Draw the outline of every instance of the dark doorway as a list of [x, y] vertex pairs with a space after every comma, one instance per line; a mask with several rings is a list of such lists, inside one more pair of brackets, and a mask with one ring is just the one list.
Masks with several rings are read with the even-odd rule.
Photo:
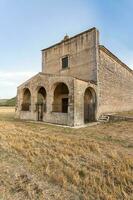
[[85, 110], [84, 113], [85, 113], [84, 117], [85, 123], [90, 122], [96, 121], [95, 120], [95, 104], [93, 103], [87, 103], [89, 104], [85, 104], [84, 108], [85, 106]]
[[62, 98], [62, 112], [64, 113], [68, 113], [68, 98]]
[[39, 121], [43, 121], [43, 115], [44, 105], [42, 104], [37, 103], [36, 105], [37, 115], [37, 120]]
[[95, 118], [96, 104], [96, 98], [95, 91], [91, 88], [87, 88], [85, 92], [84, 99], [84, 122], [86, 123], [95, 121], [95, 120], [96, 116]]

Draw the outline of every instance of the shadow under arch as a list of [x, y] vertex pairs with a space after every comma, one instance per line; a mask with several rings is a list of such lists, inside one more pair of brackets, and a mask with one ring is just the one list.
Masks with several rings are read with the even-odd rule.
[[23, 91], [23, 98], [22, 107], [22, 111], [30, 111], [31, 103], [31, 93], [29, 88], [24, 88]]
[[46, 103], [46, 97], [47, 95], [45, 87], [41, 86], [40, 85], [37, 89], [37, 103]]
[[66, 83], [62, 82], [58, 82], [54, 84], [54, 88], [53, 99], [52, 111], [55, 112], [68, 113], [69, 99], [69, 89]]

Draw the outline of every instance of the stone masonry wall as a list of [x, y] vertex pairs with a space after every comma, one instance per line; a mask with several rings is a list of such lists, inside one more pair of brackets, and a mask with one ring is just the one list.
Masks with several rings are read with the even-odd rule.
[[[73, 106], [74, 100], [74, 92], [73, 88], [74, 84], [74, 79], [71, 77], [52, 75], [45, 74], [39, 73], [31, 79], [20, 86], [18, 87], [17, 98], [17, 109], [16, 114], [17, 118], [24, 119], [33, 120], [37, 120], [37, 114], [36, 110], [37, 96], [38, 89], [43, 86], [46, 90], [46, 113], [44, 113], [43, 121], [51, 123], [67, 125], [72, 126], [74, 125], [74, 104]], [[56, 86], [56, 84], [60, 83], [61, 82], [65, 83], [68, 87], [69, 91], [69, 102], [68, 113], [63, 113], [53, 112], [52, 110], [52, 106], [54, 98], [54, 90]], [[22, 111], [21, 109], [21, 105], [23, 101], [23, 92], [24, 88], [28, 88], [30, 90], [31, 94], [31, 111]]]
[[[76, 126], [83, 125], [84, 123], [84, 100], [85, 90], [88, 88], [92, 88], [95, 92], [97, 97], [97, 85], [92, 84], [88, 82], [80, 81], [82, 80], [75, 79], [74, 82], [74, 126]], [[96, 107], [96, 115], [97, 113], [97, 105]]]
[[100, 49], [100, 55], [99, 72], [98, 77], [99, 81], [98, 85], [99, 91], [99, 102], [98, 115], [102, 114], [103, 113], [108, 113], [120, 111], [125, 111], [132, 110], [133, 108], [133, 74], [132, 70], [128, 69], [123, 63], [119, 62], [116, 57], [112, 57], [108, 52], [108, 51]]
[[[98, 31], [94, 28], [68, 39], [63, 41], [57, 44], [52, 47], [42, 50], [42, 72], [52, 74], [64, 75], [71, 76], [82, 79], [83, 80], [88, 81], [92, 80], [96, 82], [97, 80], [97, 63], [96, 59], [97, 59], [96, 55], [98, 50], [98, 45], [99, 41], [98, 36]], [[67, 55], [69, 59], [69, 67], [65, 69], [62, 69], [61, 63], [62, 57], [66, 56]]]

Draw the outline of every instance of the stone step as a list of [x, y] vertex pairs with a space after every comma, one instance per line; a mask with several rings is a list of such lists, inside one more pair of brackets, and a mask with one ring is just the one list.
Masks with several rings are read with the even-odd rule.
[[98, 121], [100, 122], [104, 122], [105, 123], [109, 121], [109, 116], [103, 115], [99, 117]]

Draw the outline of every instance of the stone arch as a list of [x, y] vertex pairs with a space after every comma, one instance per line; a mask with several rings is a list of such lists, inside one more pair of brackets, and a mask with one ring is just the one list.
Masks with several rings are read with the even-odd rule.
[[31, 103], [31, 93], [29, 88], [24, 88], [23, 91], [23, 96], [22, 109], [24, 111], [30, 111]]
[[66, 83], [62, 82], [57, 82], [59, 83], [55, 83], [54, 86], [53, 101], [53, 112], [57, 112], [68, 113], [69, 97], [69, 89]]
[[86, 89], [84, 93], [84, 121], [85, 123], [90, 122], [92, 122], [96, 120], [96, 93], [94, 89], [90, 87], [86, 88]]
[[46, 97], [47, 95], [46, 90], [43, 86], [39, 86], [41, 87], [38, 87], [37, 92], [37, 103], [42, 103], [46, 104]]

